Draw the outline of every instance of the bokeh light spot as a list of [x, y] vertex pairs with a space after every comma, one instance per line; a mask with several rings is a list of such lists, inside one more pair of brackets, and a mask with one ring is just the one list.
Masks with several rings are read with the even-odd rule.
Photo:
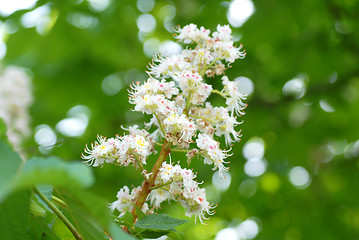
[[154, 17], [150, 14], [143, 14], [139, 16], [137, 20], [137, 26], [141, 32], [143, 32], [147, 33], [151, 32], [155, 29], [156, 25], [156, 21]]
[[85, 14], [78, 12], [74, 12], [76, 13], [69, 14], [67, 18], [68, 22], [74, 26], [81, 29], [92, 28], [96, 27], [98, 23], [98, 19], [96, 17], [86, 14]]
[[155, 1], [153, 0], [137, 0], [137, 9], [142, 12], [144, 13], [149, 12], [153, 9], [155, 5]]
[[304, 103], [298, 103], [293, 106], [289, 114], [289, 122], [291, 126], [297, 128], [303, 125], [309, 118], [311, 113], [311, 109], [310, 104]]
[[226, 191], [229, 187], [231, 183], [231, 177], [230, 173], [226, 172], [223, 173], [223, 177], [220, 176], [219, 171], [217, 171], [213, 174], [212, 181], [212, 182], [214, 186], [217, 190], [224, 191]]
[[69, 110], [67, 114], [67, 118], [66, 118], [62, 120], [57, 123], [56, 128], [60, 133], [67, 137], [77, 137], [83, 135], [87, 128], [91, 112], [90, 112], [89, 108], [83, 105], [77, 105]]
[[235, 0], [230, 3], [230, 4], [229, 8], [227, 12], [227, 18], [230, 24], [234, 27], [239, 27], [243, 25], [249, 18], [254, 12], [255, 8], [253, 2], [250, 0]]
[[180, 53], [180, 52], [182, 49], [181, 45], [173, 41], [167, 40], [160, 44], [159, 49], [160, 52], [164, 55], [168, 56], [172, 56], [172, 55]]
[[246, 95], [250, 95], [252, 94], [254, 90], [254, 86], [253, 82], [249, 78], [241, 76], [236, 78], [235, 81], [239, 81], [239, 91], [242, 93]]
[[232, 240], [238, 239], [238, 235], [236, 229], [234, 228], [225, 228], [221, 230], [216, 234], [215, 240], [230, 240], [234, 239]]
[[263, 158], [265, 150], [265, 147], [264, 142], [261, 138], [257, 137], [255, 137], [246, 142], [243, 148], [243, 155], [247, 160], [255, 158], [255, 159], [259, 159]]
[[146, 40], [143, 45], [143, 51], [147, 57], [151, 57], [158, 52], [158, 50], [160, 46], [160, 41], [156, 38], [150, 38]]
[[[15, 12], [22, 9], [30, 9], [34, 7], [37, 1], [38, 0], [6, 0], [1, 2], [3, 3], [1, 4], [0, 5], [0, 14], [5, 17], [10, 15]], [[6, 3], [3, 2], [7, 1], [6, 2]]]
[[262, 159], [258, 159], [254, 158], [254, 159], [247, 161], [244, 166], [244, 170], [247, 175], [253, 177], [257, 177], [263, 174], [265, 171], [267, 167], [267, 163], [266, 161]]
[[43, 146], [48, 147], [53, 145], [56, 144], [57, 138], [56, 134], [55, 133], [50, 126], [46, 125], [47, 124], [43, 124], [38, 126], [35, 128], [35, 133], [34, 138], [37, 144], [38, 144], [41, 146]]
[[7, 50], [7, 47], [5, 43], [0, 40], [0, 60], [4, 58], [6, 54]]
[[246, 219], [248, 220], [243, 221], [237, 228], [239, 239], [251, 239], [255, 238], [258, 235], [259, 231], [259, 227], [255, 220], [250, 219]]
[[308, 171], [304, 168], [299, 166], [295, 166], [297, 167], [292, 168], [289, 173], [289, 179], [290, 181], [295, 187], [299, 189], [303, 189], [309, 186], [311, 180]]
[[37, 8], [32, 11], [26, 13], [22, 15], [21, 20], [21, 25], [26, 28], [30, 28], [35, 27], [37, 32], [42, 35], [46, 34], [51, 28], [53, 24], [52, 21], [53, 21], [57, 20], [50, 17], [51, 13], [51, 9], [49, 5], [48, 4]]
[[329, 103], [328, 101], [322, 99], [322, 100], [319, 101], [319, 104], [323, 111], [324, 110], [326, 112], [334, 112], [335, 110]]
[[121, 78], [117, 75], [116, 74], [112, 74], [104, 78], [104, 79], [102, 82], [101, 86], [104, 93], [110, 96], [117, 94], [121, 89], [122, 87], [122, 82]]
[[297, 99], [299, 99], [303, 97], [306, 91], [306, 87], [303, 79], [299, 78], [294, 78], [285, 83], [285, 84], [283, 87], [283, 94], [286, 96], [293, 96]]
[[256, 194], [257, 186], [256, 181], [255, 181], [251, 179], [246, 179], [248, 180], [243, 181], [240, 185], [238, 190], [240, 195], [245, 198], [249, 198], [253, 196], [254, 196], [255, 192]]
[[88, 0], [89, 5], [90, 9], [91, 9], [98, 12], [104, 11], [110, 4], [112, 2], [109, 0]]
[[261, 178], [261, 179], [260, 183], [263, 190], [269, 193], [273, 193], [277, 191], [279, 191], [278, 190], [280, 186], [280, 180], [278, 176], [274, 173], [265, 173]]

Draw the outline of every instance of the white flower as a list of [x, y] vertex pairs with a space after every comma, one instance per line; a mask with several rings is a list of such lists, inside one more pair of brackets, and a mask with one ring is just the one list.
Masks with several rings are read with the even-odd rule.
[[169, 191], [160, 188], [152, 190], [149, 196], [150, 201], [152, 206], [154, 206], [155, 209], [157, 209], [159, 208], [161, 203], [166, 200], [170, 198], [171, 195]]
[[[116, 209], [120, 212], [120, 216], [124, 215], [127, 212], [132, 212], [134, 208], [134, 205], [142, 189], [141, 187], [133, 188], [130, 194], [129, 189], [126, 185], [117, 193], [117, 200], [110, 204], [109, 203], [109, 207], [112, 212]], [[142, 206], [141, 210], [145, 213], [148, 213], [149, 208], [147, 203], [146, 203]]]
[[129, 92], [131, 98], [141, 97], [146, 95], [147, 94], [154, 94], [152, 95], [159, 94], [164, 94], [169, 100], [172, 96], [173, 95], [177, 95], [179, 92], [178, 88], [175, 87], [175, 83], [172, 81], [168, 82], [167, 83], [165, 79], [162, 79], [162, 81], [160, 81], [151, 77], [141, 85], [139, 85], [138, 81], [136, 84], [132, 84], [131, 87], [132, 91]]
[[[152, 205], [157, 208], [160, 207], [160, 203], [167, 199], [171, 199], [179, 201], [186, 209], [186, 215], [190, 217], [190, 216], [194, 215], [199, 218], [202, 223], [204, 219], [208, 219], [205, 214], [213, 215], [212, 207], [206, 199], [205, 189], [198, 187], [198, 183], [193, 179], [197, 176], [191, 170], [187, 169], [182, 169], [178, 164], [174, 166], [170, 164], [163, 163], [159, 171], [160, 171], [159, 177], [156, 181], [158, 185], [165, 183], [167, 183], [162, 190], [157, 192], [158, 189], [155, 190], [156, 192], [152, 194], [152, 192], [150, 197]], [[172, 179], [172, 182], [169, 182], [169, 179]]]
[[201, 150], [205, 151], [204, 155], [205, 159], [204, 163], [209, 164], [214, 164], [214, 170], [218, 168], [221, 175], [222, 175], [223, 171], [227, 171], [229, 169], [222, 164], [226, 163], [228, 163], [223, 160], [228, 156], [226, 151], [220, 149], [219, 147], [219, 143], [217, 142], [211, 137], [205, 134], [200, 134], [199, 133], [198, 138], [196, 141], [197, 145]]
[[212, 86], [204, 83], [199, 83], [197, 87], [196, 87], [194, 92], [191, 96], [191, 103], [195, 105], [202, 105], [207, 99], [210, 96], [212, 89], [213, 91]]
[[187, 44], [192, 42], [193, 40], [197, 38], [198, 32], [197, 26], [194, 24], [190, 24], [185, 26], [181, 29], [178, 29], [177, 31], [179, 34], [176, 38], [181, 41], [182, 41]]
[[153, 76], [156, 77], [160, 77], [164, 78], [168, 77], [172, 77], [179, 72], [181, 72], [191, 67], [191, 64], [187, 61], [190, 57], [190, 51], [183, 50], [180, 54], [176, 54], [172, 56], [168, 57], [158, 57], [155, 59], [153, 59], [153, 61], [150, 65], [148, 73]]
[[88, 164], [94, 166], [94, 167], [101, 166], [106, 162], [111, 163], [113, 163], [117, 157], [117, 153], [113, 151], [116, 149], [115, 145], [119, 143], [118, 142], [111, 138], [108, 142], [106, 138], [98, 135], [97, 139], [98, 140], [93, 143], [95, 144], [91, 144], [92, 149], [90, 150], [87, 145], [84, 150], [85, 153], [90, 155], [86, 155], [82, 154], [82, 158], [85, 159]]
[[224, 41], [230, 41], [232, 40], [232, 36], [231, 35], [232, 31], [228, 25], [220, 26], [222, 25], [217, 25], [217, 31], [213, 33], [213, 37], [217, 40]]
[[177, 134], [175, 133], [181, 133], [180, 140], [182, 140], [186, 142], [190, 142], [196, 131], [196, 125], [190, 120], [188, 118], [185, 114], [178, 115], [177, 113], [173, 113], [167, 117], [163, 122], [164, 125], [166, 129], [166, 132], [171, 132], [173, 136]]
[[219, 137], [224, 135], [225, 139], [226, 145], [230, 145], [233, 141], [239, 141], [241, 136], [240, 131], [238, 133], [234, 128], [243, 122], [237, 122], [235, 116], [230, 116], [227, 109], [223, 107], [212, 107], [211, 103], [206, 102], [205, 108], [195, 108], [193, 111], [194, 114], [204, 119], [205, 123], [208, 123], [200, 126], [199, 129], [203, 132], [212, 134], [214, 126], [214, 134]]
[[226, 108], [220, 107], [219, 108], [215, 107], [214, 109], [215, 113], [214, 121], [216, 122], [216, 127], [215, 134], [216, 136], [220, 136], [224, 135], [226, 144], [229, 145], [233, 142], [235, 142], [239, 141], [241, 136], [240, 131], [238, 133], [234, 128], [239, 124], [241, 124], [241, 122], [237, 122], [235, 117], [229, 115], [229, 114]]
[[159, 171], [160, 179], [165, 182], [167, 182], [171, 180], [174, 176], [174, 173], [175, 175], [177, 169], [172, 166], [174, 165], [168, 164], [165, 161], [162, 165], [162, 166]]
[[130, 197], [129, 188], [126, 186], [124, 186], [117, 194], [117, 200], [112, 203], [109, 205], [110, 209], [112, 212], [116, 209], [121, 213], [120, 216], [124, 214], [126, 211], [130, 211], [131, 203], [132, 205]]
[[188, 96], [189, 93], [201, 83], [202, 83], [203, 79], [202, 78], [195, 69], [189, 69], [180, 74], [177, 79], [179, 83], [179, 87], [181, 88], [183, 94], [187, 96]]
[[152, 143], [147, 137], [150, 137], [146, 131], [138, 130], [134, 127], [135, 128], [130, 128], [132, 132], [139, 132], [145, 135], [145, 137], [141, 135], [137, 134], [133, 135], [125, 135], [121, 137], [113, 138], [108, 139], [98, 135], [98, 139], [91, 145], [92, 149], [90, 150], [87, 145], [84, 152], [89, 155], [82, 154], [82, 158], [85, 159], [88, 164], [94, 166], [94, 167], [101, 166], [105, 163], [117, 163], [124, 166], [128, 166], [130, 164], [138, 165], [134, 158], [138, 158], [141, 164], [146, 164], [146, 159], [154, 150]]
[[238, 115], [244, 115], [243, 109], [244, 110], [245, 109], [247, 105], [242, 100], [246, 100], [246, 96], [239, 91], [239, 81], [230, 81], [227, 76], [223, 76], [222, 78], [222, 82], [224, 86], [224, 88], [222, 92], [229, 97], [226, 100], [227, 108], [228, 110], [234, 112]]

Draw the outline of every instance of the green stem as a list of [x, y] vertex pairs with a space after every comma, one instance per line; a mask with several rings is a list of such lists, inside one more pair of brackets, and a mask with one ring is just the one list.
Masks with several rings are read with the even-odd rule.
[[144, 169], [142, 163], [141, 162], [136, 155], [137, 154], [132, 152], [132, 155], [135, 159], [142, 173]]
[[183, 149], [179, 149], [173, 148], [175, 149], [171, 149], [171, 152], [182, 152], [186, 153], [190, 151], [191, 150]]
[[212, 63], [208, 65], [204, 70], [205, 71], [212, 66], [219, 60], [221, 60], [221, 58], [219, 58], [215, 59], [215, 60], [211, 62]]
[[[165, 140], [158, 158], [155, 164], [152, 169], [149, 179], [144, 181], [140, 195], [137, 200], [136, 202], [137, 208], [141, 209], [147, 198], [147, 197], [151, 191], [151, 188], [154, 187], [156, 178], [157, 178], [158, 172], [163, 163], [166, 159], [170, 152], [171, 151], [172, 143], [167, 142], [167, 140]], [[132, 214], [135, 222], [137, 218], [137, 214], [135, 209], [133, 209]]]
[[212, 120], [204, 117], [193, 115], [189, 115], [189, 117], [200, 119], [202, 119], [210, 122], [215, 125], [217, 125], [215, 124], [217, 123]]
[[204, 69], [200, 71], [201, 76], [203, 77], [205, 73], [205, 71], [215, 64], [218, 60], [221, 60], [221, 58], [218, 58], [216, 59], [209, 64], [209, 65], [204, 68], [202, 68]]
[[157, 142], [153, 142], [154, 145], [161, 146], [162, 148], [163, 144]]
[[227, 98], [227, 96], [221, 92], [217, 90], [213, 90], [210, 92], [215, 93], [223, 97], [223, 98]]
[[151, 191], [156, 189], [161, 188], [165, 186], [170, 185], [172, 182], [173, 184], [173, 181], [169, 181], [169, 182], [159, 185], [155, 186], [150, 188]]
[[75, 228], [71, 223], [63, 214], [55, 205], [55, 204], [51, 202], [48, 198], [35, 187], [34, 186], [33, 190], [48, 206], [64, 223], [67, 227], [72, 233], [75, 238], [75, 239], [79, 240], [83, 240], [83, 239], [80, 234], [79, 234]]
[[54, 196], [52, 196], [52, 200], [56, 202], [65, 208], [67, 207], [66, 203], [62, 200]]
[[166, 135], [162, 124], [157, 114], [155, 112], [153, 113], [157, 120], [159, 124], [161, 132], [162, 132], [164, 137], [166, 137]]
[[186, 106], [183, 112], [187, 117], [188, 115], [191, 104], [190, 101], [192, 92], [190, 91], [187, 98], [186, 105]]

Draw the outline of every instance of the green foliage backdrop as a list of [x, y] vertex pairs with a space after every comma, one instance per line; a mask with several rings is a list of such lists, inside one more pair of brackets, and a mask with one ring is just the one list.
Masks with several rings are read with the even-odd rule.
[[[284, 239], [288, 240], [315, 239], [359, 239], [359, 192], [357, 188], [359, 181], [359, 110], [359, 1], [315, 0], [292, 1], [271, 0], [267, 1], [254, 1], [255, 12], [242, 27], [232, 29], [234, 34], [245, 47], [247, 54], [246, 59], [235, 62], [227, 72], [230, 80], [242, 75], [249, 78], [254, 82], [255, 91], [247, 100], [248, 106], [242, 127], [243, 137], [241, 143], [234, 144], [230, 172], [232, 179], [229, 189], [221, 193], [211, 185], [212, 174], [211, 166], [202, 167], [202, 163], [194, 161], [190, 165], [198, 174], [198, 179], [203, 180], [212, 201], [219, 204], [214, 215], [206, 225], [187, 223], [177, 229], [185, 233], [185, 239], [212, 239], [219, 230], [236, 225], [247, 218], [254, 218], [261, 228], [255, 239]], [[57, 132], [58, 143], [48, 154], [72, 161], [79, 161], [83, 147], [95, 140], [96, 134], [111, 136], [122, 133], [121, 125], [143, 124], [147, 117], [129, 110], [133, 107], [127, 101], [127, 90], [130, 83], [147, 79], [145, 72], [151, 57], [144, 55], [142, 39], [156, 38], [160, 41], [174, 40], [163, 24], [183, 26], [192, 23], [214, 30], [218, 24], [228, 24], [226, 13], [230, 2], [190, 0], [176, 1], [156, 0], [154, 8], [149, 12], [156, 18], [156, 27], [153, 32], [141, 35], [136, 24], [137, 19], [141, 14], [133, 0], [110, 1], [110, 5], [102, 11], [95, 11], [87, 1], [53, 1], [39, 0], [34, 9], [47, 3], [51, 10], [51, 24], [40, 34], [33, 28], [26, 28], [21, 25], [21, 16], [31, 10], [21, 10], [0, 20], [11, 24], [17, 31], [6, 36], [7, 53], [2, 61], [2, 65], [15, 65], [28, 68], [32, 74], [34, 101], [31, 111], [33, 129], [40, 124], [46, 124], [55, 129], [56, 124], [66, 117], [68, 110], [77, 105], [85, 105], [91, 110], [91, 116], [85, 133], [79, 137], [66, 137]], [[138, 185], [141, 179], [132, 168], [119, 168], [112, 165], [94, 169], [95, 181], [89, 192], [108, 202], [114, 201], [117, 191], [124, 185]], [[244, 172], [245, 159], [242, 153], [243, 145], [253, 137], [260, 137], [265, 143], [266, 172], [258, 177], [250, 177]], [[289, 171], [296, 166], [304, 167], [310, 174], [310, 184], [303, 189], [296, 189], [289, 180]], [[306, 85], [306, 93], [300, 98], [284, 95], [282, 90], [285, 83], [301, 75]], [[114, 95], [107, 95], [102, 89], [102, 81], [106, 77], [113, 74], [121, 79], [122, 88]], [[186, 218], [182, 209], [173, 204], [161, 211], [175, 217]], [[77, 27], [76, 13], [92, 18], [89, 27]], [[41, 155], [32, 137], [26, 144], [26, 150], [32, 155]], [[248, 191], [254, 192], [249, 196], [241, 195], [239, 189], [243, 181], [252, 180]], [[186, 161], [183, 156], [174, 154], [171, 159]]]

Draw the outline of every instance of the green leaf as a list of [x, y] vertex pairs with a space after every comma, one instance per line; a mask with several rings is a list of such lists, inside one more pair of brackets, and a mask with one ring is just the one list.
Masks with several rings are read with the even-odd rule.
[[59, 239], [53, 232], [49, 227], [49, 225], [53, 223], [55, 221], [53, 220], [49, 223], [47, 218], [48, 216], [45, 218], [32, 216], [30, 223], [31, 225], [30, 238], [28, 239], [34, 239], [53, 240], [57, 240]]
[[13, 191], [16, 177], [17, 172], [18, 173], [19, 169], [23, 162], [22, 161], [18, 154], [12, 150], [10, 146], [6, 143], [2, 141], [0, 141], [0, 165], [3, 167], [0, 167], [0, 202], [9, 194]]
[[5, 201], [0, 204], [0, 239], [30, 239], [28, 231], [30, 226], [30, 197], [31, 195], [29, 190], [18, 192], [9, 196]]
[[35, 216], [45, 217], [46, 215], [46, 210], [38, 203], [32, 199], [31, 200], [30, 207], [31, 213]]
[[96, 239], [98, 240], [107, 238], [106, 237], [104, 229], [108, 228], [108, 224], [113, 221], [112, 220], [108, 207], [105, 201], [101, 198], [93, 194], [77, 189], [68, 189], [60, 188], [59, 191], [61, 193], [60, 197], [65, 201], [68, 207], [63, 210], [64, 214], [80, 233], [84, 239]]
[[47, 199], [51, 200], [50, 201], [52, 200], [53, 186], [49, 185], [38, 185], [37, 187], [39, 191], [45, 195]]
[[111, 223], [109, 227], [109, 231], [111, 236], [113, 240], [135, 240], [138, 239], [128, 234], [122, 230], [119, 226], [114, 223]]
[[156, 230], [158, 231], [154, 230], [143, 230], [137, 234], [141, 236], [141, 238], [143, 238], [156, 239], [169, 233], [171, 231]]
[[6, 133], [7, 127], [3, 119], [0, 116], [0, 140], [2, 140], [6, 141], [7, 139]]
[[[38, 185], [37, 187], [39, 191], [43, 193], [48, 200], [52, 201], [52, 197], [53, 187], [50, 185]], [[48, 206], [39, 196], [35, 195], [37, 199], [38, 202], [45, 208], [50, 211], [52, 211]]]
[[88, 166], [78, 162], [66, 162], [56, 157], [43, 158], [41, 157], [35, 157], [28, 160], [25, 164], [20, 178], [17, 184], [17, 188], [24, 188], [39, 184], [49, 184], [59, 186], [76, 187], [88, 187], [93, 184], [94, 180], [91, 170]]
[[137, 218], [140, 219], [141, 219], [147, 215], [141, 210], [140, 210], [136, 204], [134, 204], [135, 210], [136, 208]]
[[60, 220], [62, 219], [57, 218], [52, 226], [52, 229], [55, 234], [62, 240], [71, 240], [75, 239], [74, 235], [72, 235], [71, 231], [67, 228], [63, 221]]
[[125, 214], [117, 218], [118, 219], [120, 224], [126, 226], [128, 228], [132, 228], [133, 224], [133, 216], [130, 212], [126, 212]]
[[134, 224], [136, 225], [135, 226], [143, 229], [160, 230], [171, 230], [180, 225], [189, 221], [185, 220], [177, 219], [161, 214], [150, 214], [152, 215], [147, 215]]
[[168, 240], [183, 240], [184, 238], [184, 234], [176, 231], [171, 231], [168, 235], [167, 233]]
[[57, 218], [53, 224], [52, 227], [53, 232], [62, 240], [74, 240], [75, 238], [71, 232], [63, 222], [58, 218]]

